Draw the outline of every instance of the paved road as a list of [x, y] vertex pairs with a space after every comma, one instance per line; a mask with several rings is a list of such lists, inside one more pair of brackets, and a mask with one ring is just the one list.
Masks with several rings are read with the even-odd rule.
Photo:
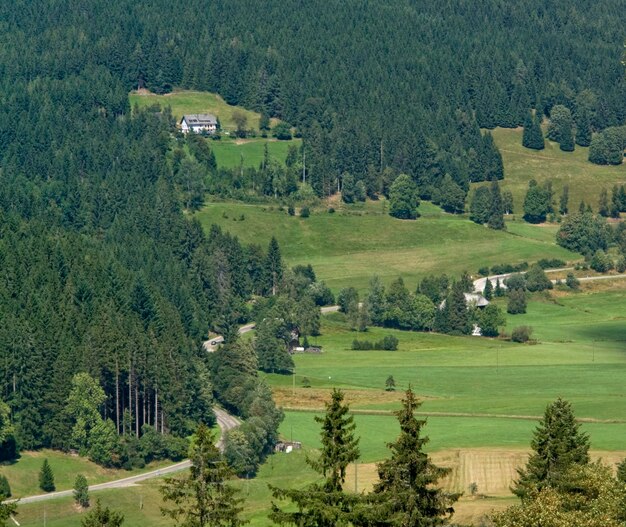
[[[148, 479], [161, 476], [175, 473], [187, 469], [191, 464], [189, 460], [184, 461], [152, 471], [104, 483], [89, 486], [89, 491], [96, 491], [106, 489], [127, 487]], [[221, 430], [220, 438], [218, 442], [218, 447], [223, 451], [223, 440], [225, 432], [239, 425], [240, 421], [235, 417], [220, 409], [214, 408], [218, 425]], [[21, 498], [19, 500], [19, 504], [37, 502], [59, 498], [73, 495], [73, 490], [61, 491]]]

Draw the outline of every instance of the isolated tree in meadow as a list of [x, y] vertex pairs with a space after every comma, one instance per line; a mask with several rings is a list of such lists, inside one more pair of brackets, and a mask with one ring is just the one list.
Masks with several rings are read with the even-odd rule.
[[510, 289], [508, 295], [507, 312], [510, 314], [522, 314], [526, 313], [527, 306], [526, 293], [524, 289]]
[[89, 493], [87, 480], [85, 476], [81, 474], [78, 474], [75, 480], [73, 496], [76, 504], [84, 508], [89, 507]]
[[394, 377], [391, 375], [386, 379], [385, 386], [385, 391], [395, 391], [396, 385]]
[[405, 174], [401, 174], [394, 181], [390, 188], [389, 195], [390, 202], [389, 213], [393, 217], [401, 219], [416, 219], [419, 215], [417, 209], [419, 205], [419, 200], [417, 187], [411, 178]]
[[53, 492], [55, 489], [54, 475], [51, 468], [47, 458], [45, 458], [39, 473], [39, 488], [45, 492]]
[[98, 499], [95, 506], [81, 521], [81, 527], [120, 527], [124, 522], [124, 518], [123, 514], [105, 507], [103, 508], [99, 499]]
[[580, 287], [580, 282], [572, 272], [568, 272], [566, 278], [565, 283], [567, 287], [573, 290], [578, 290]]
[[524, 203], [524, 219], [530, 223], [540, 223], [545, 221], [547, 216], [552, 210], [552, 191], [547, 185], [539, 186], [535, 180], [530, 180]]
[[276, 503], [272, 502], [272, 511], [269, 516], [273, 522], [282, 525], [292, 525], [300, 527], [333, 527], [347, 524], [353, 507], [361, 500], [359, 496], [343, 492], [347, 466], [359, 458], [358, 438], [354, 437], [355, 425], [348, 407], [344, 402], [344, 393], [335, 389], [331, 394], [331, 401], [326, 404], [326, 412], [324, 417], [316, 417], [315, 420], [322, 425], [321, 440], [322, 445], [319, 457], [315, 459], [307, 459], [307, 463], [324, 478], [323, 482], [311, 484], [302, 489], [282, 489], [270, 486], [274, 498], [294, 502], [286, 510], [282, 510]]
[[[379, 480], [374, 486], [373, 492], [369, 500], [372, 504], [372, 509], [365, 513], [365, 519], [369, 517], [372, 521], [368, 523], [367, 519], [359, 525], [383, 525], [403, 527], [429, 527], [445, 524], [454, 511], [452, 506], [460, 495], [443, 491], [438, 484], [451, 470], [434, 465], [424, 449], [429, 440], [428, 436], [422, 436], [422, 430], [427, 421], [417, 419], [414, 414], [421, 404], [410, 387], [402, 401], [402, 408], [395, 413], [400, 425], [400, 434], [396, 440], [387, 445], [391, 452], [391, 457], [377, 465]], [[378, 524], [376, 520], [384, 521]]]
[[238, 517], [243, 509], [240, 505], [244, 501], [236, 496], [239, 491], [226, 483], [233, 473], [223, 459], [215, 443], [215, 438], [209, 428], [202, 423], [195, 433], [189, 455], [191, 466], [189, 474], [181, 477], [166, 478], [160, 490], [165, 504], [161, 509], [162, 514], [173, 519], [177, 525], [184, 527], [236, 527], [247, 523]]
[[515, 481], [512, 492], [523, 500], [529, 499], [533, 493], [545, 487], [555, 487], [561, 483], [567, 470], [574, 465], [586, 465], [589, 461], [589, 449], [590, 445], [588, 435], [580, 431], [580, 424], [576, 422], [573, 411], [569, 402], [560, 398], [548, 405], [543, 416], [533, 434], [531, 445], [533, 452], [530, 456], [525, 467], [517, 470], [519, 478]]
[[1, 500], [7, 496], [0, 495], [0, 527], [8, 527], [9, 525], [13, 525], [13, 522], [9, 523], [9, 520], [13, 517], [17, 515], [17, 502], [5, 502]]

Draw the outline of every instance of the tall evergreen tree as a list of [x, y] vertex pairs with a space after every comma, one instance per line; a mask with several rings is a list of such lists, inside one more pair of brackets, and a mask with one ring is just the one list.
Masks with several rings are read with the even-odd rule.
[[283, 265], [280, 248], [275, 237], [272, 237], [269, 245], [264, 267], [267, 285], [267, 289], [273, 296], [277, 293], [283, 274]]
[[598, 203], [598, 213], [602, 216], [607, 218], [610, 214], [610, 206], [609, 204], [608, 193], [605, 187], [600, 192]]
[[344, 393], [335, 389], [331, 395], [331, 401], [326, 404], [326, 413], [324, 417], [316, 417], [315, 420], [322, 425], [321, 440], [322, 445], [320, 455], [317, 459], [307, 459], [307, 463], [325, 479], [322, 483], [314, 483], [303, 489], [281, 489], [270, 486], [274, 498], [293, 502], [297, 510], [294, 512], [292, 506], [283, 511], [276, 503], [272, 503], [271, 520], [281, 525], [294, 525], [300, 527], [331, 527], [347, 525], [353, 508], [360, 500], [359, 496], [343, 493], [347, 466], [359, 458], [358, 438], [354, 437], [355, 424], [347, 406], [344, 402]]
[[103, 508], [99, 499], [98, 498], [95, 508], [88, 513], [81, 521], [81, 527], [120, 527], [124, 522], [124, 518], [123, 514], [105, 507]]
[[242, 510], [240, 506], [242, 499], [236, 497], [238, 491], [226, 482], [233, 474], [215, 445], [215, 437], [205, 425], [201, 424], [197, 430], [190, 451], [191, 468], [188, 475], [176, 478], [167, 478], [161, 488], [164, 503], [172, 503], [171, 507], [161, 507], [162, 514], [175, 520], [177, 524], [186, 527], [236, 527], [247, 523], [238, 517]]
[[53, 492], [55, 489], [54, 475], [51, 468], [47, 458], [45, 458], [39, 473], [39, 488], [45, 492]]
[[458, 281], [453, 284], [449, 293], [445, 301], [445, 304], [438, 314], [437, 330], [445, 333], [458, 334], [469, 334], [472, 328], [471, 327], [462, 281]]
[[559, 201], [559, 214], [564, 215], [568, 213], [569, 201], [569, 186], [564, 184], [562, 191]]
[[583, 106], [578, 110], [576, 118], [576, 144], [583, 147], [589, 147], [591, 143], [592, 135], [589, 111]]
[[491, 202], [490, 206], [488, 224], [489, 227], [496, 230], [504, 230], [506, 227], [504, 222], [502, 197], [497, 180], [493, 180], [491, 184], [490, 193]]
[[88, 484], [86, 479], [84, 475], [80, 474], [75, 478], [74, 489], [74, 499], [76, 504], [84, 508], [89, 507], [89, 493]]
[[369, 290], [365, 302], [372, 324], [377, 325], [383, 325], [385, 319], [386, 307], [386, 300], [385, 289], [379, 277], [375, 275], [371, 278]]
[[534, 432], [531, 447], [533, 451], [525, 467], [518, 470], [519, 479], [515, 482], [512, 492], [523, 500], [529, 499], [533, 492], [543, 488], [557, 485], [567, 470], [574, 465], [586, 465], [589, 461], [589, 439], [588, 435], [580, 431], [580, 424], [576, 422], [570, 403], [560, 398], [548, 405], [542, 418]]
[[493, 287], [492, 283], [490, 279], [486, 279], [485, 286], [483, 291], [483, 295], [487, 300], [491, 300], [493, 297]]
[[491, 194], [489, 188], [485, 186], [480, 186], [474, 190], [470, 204], [470, 219], [475, 222], [482, 225], [488, 222], [490, 216], [491, 200]]
[[525, 147], [530, 149], [541, 150], [545, 148], [545, 143], [541, 126], [539, 115], [534, 115], [529, 111], [524, 122], [524, 127], [522, 145]]
[[404, 527], [428, 527], [446, 524], [454, 510], [452, 506], [460, 495], [446, 492], [436, 485], [449, 473], [450, 469], [436, 466], [424, 450], [429, 438], [421, 434], [426, 421], [417, 419], [413, 413], [421, 406], [410, 386], [402, 401], [402, 408], [395, 413], [400, 425], [400, 435], [394, 442], [387, 444], [392, 453], [390, 458], [378, 464], [377, 469], [380, 482], [375, 484], [372, 496], [373, 510], [368, 512], [374, 520], [371, 524], [363, 521], [362, 525], [380, 525]]

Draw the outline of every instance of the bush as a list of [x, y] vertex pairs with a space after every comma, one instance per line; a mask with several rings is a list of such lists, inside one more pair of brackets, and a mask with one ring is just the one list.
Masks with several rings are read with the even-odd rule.
[[492, 266], [491, 270], [491, 274], [504, 274], [518, 272], [526, 271], [529, 267], [528, 262], [523, 262], [514, 265], [510, 264], [501, 264]]
[[623, 273], [626, 272], [626, 258], [625, 256], [621, 256], [618, 260], [616, 268], [619, 273]]
[[529, 341], [533, 331], [532, 327], [528, 326], [520, 326], [513, 329], [511, 337], [512, 341], [520, 343], [524, 343]]
[[579, 281], [573, 273], [569, 272], [566, 278], [565, 285], [569, 288], [573, 290], [578, 290], [579, 288], [580, 283]]
[[294, 207], [290, 205], [287, 210], [289, 216], [295, 216], [295, 211]]
[[327, 211], [330, 215], [331, 214], [335, 213], [335, 209], [333, 207], [329, 207]]
[[478, 273], [479, 275], [484, 277], [489, 275], [489, 268], [487, 267], [482, 267], [478, 269]]
[[397, 338], [392, 335], [388, 335], [379, 341], [373, 342], [366, 340], [361, 341], [357, 339], [353, 340], [352, 345], [352, 350], [378, 350], [393, 351], [397, 350], [397, 347], [399, 342]]
[[613, 263], [610, 257], [602, 250], [598, 249], [594, 254], [592, 258], [590, 263], [590, 267], [597, 272], [602, 273], [608, 272], [610, 270], [614, 267]]
[[308, 218], [310, 215], [310, 209], [307, 207], [303, 207], [300, 212], [300, 217], [304, 218]]
[[553, 285], [543, 269], [537, 264], [532, 267], [527, 273], [525, 277], [526, 284], [526, 288], [531, 292], [542, 291], [548, 289], [552, 289]]
[[559, 259], [544, 259], [538, 260], [537, 265], [543, 269], [556, 269], [564, 267], [568, 264], [564, 261]]
[[505, 279], [505, 284], [509, 290], [514, 290], [516, 289], [525, 290], [526, 286], [526, 280], [524, 276], [520, 274], [514, 274]]
[[311, 295], [316, 305], [320, 306], [333, 305], [335, 302], [335, 298], [332, 292], [328, 286], [322, 281], [316, 282], [309, 284], [308, 291]]

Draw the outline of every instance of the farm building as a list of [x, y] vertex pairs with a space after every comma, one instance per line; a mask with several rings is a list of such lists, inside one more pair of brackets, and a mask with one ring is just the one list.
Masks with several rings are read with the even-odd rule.
[[190, 132], [197, 133], [206, 132], [212, 134], [217, 131], [217, 120], [215, 116], [210, 114], [189, 114], [183, 116], [180, 123], [181, 131], [185, 134]]
[[[490, 302], [482, 295], [477, 293], [464, 293], [465, 300], [467, 304], [468, 308], [471, 307], [483, 308], [487, 306]], [[445, 307], [446, 300], [444, 300], [440, 303], [439, 308], [442, 309]]]

